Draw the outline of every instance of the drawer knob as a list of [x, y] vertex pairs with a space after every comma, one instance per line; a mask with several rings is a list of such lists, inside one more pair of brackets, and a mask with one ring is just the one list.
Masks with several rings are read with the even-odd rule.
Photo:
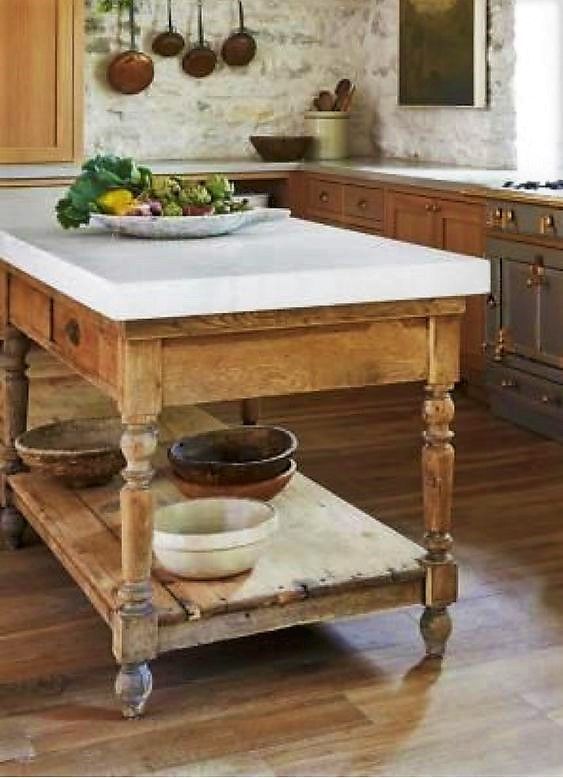
[[80, 345], [81, 337], [80, 325], [76, 319], [72, 318], [66, 323], [65, 328], [65, 332], [70, 343], [76, 347]]
[[552, 401], [551, 397], [549, 395], [545, 394], [544, 393], [541, 397], [541, 402], [544, 404], [550, 404]]
[[368, 207], [368, 201], [364, 199], [361, 199], [358, 203], [358, 205], [359, 209], [364, 210], [366, 210]]
[[327, 192], [326, 191], [322, 191], [319, 196], [319, 198], [320, 202], [325, 203], [327, 203], [329, 199], [329, 196]]
[[430, 203], [427, 203], [425, 206], [425, 210], [430, 213], [434, 211], [434, 204]]

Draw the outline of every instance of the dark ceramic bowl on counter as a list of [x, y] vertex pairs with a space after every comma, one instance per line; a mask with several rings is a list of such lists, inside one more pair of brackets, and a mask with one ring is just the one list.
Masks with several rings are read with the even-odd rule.
[[312, 136], [286, 136], [264, 135], [254, 135], [250, 137], [250, 141], [257, 152], [264, 161], [277, 162], [287, 162], [298, 161], [304, 158], [310, 144], [312, 140]]

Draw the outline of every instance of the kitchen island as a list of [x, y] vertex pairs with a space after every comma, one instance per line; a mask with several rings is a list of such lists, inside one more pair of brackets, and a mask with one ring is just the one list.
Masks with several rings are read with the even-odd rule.
[[[489, 291], [489, 263], [292, 219], [285, 224], [250, 228], [236, 235], [195, 242], [156, 242], [119, 239], [91, 229], [67, 235], [46, 217], [0, 233], [0, 282], [2, 289], [4, 427], [2, 461], [3, 530], [12, 546], [17, 546], [27, 519], [74, 578], [113, 631], [113, 652], [120, 666], [116, 687], [126, 716], [140, 715], [152, 688], [148, 661], [165, 651], [304, 623], [344, 617], [418, 603], [424, 605], [421, 627], [429, 656], [442, 657], [451, 628], [448, 608], [457, 598], [457, 575], [450, 531], [454, 455], [450, 427], [454, 412], [450, 391], [459, 376], [459, 333], [467, 296]], [[424, 549], [406, 539], [300, 475], [276, 500], [282, 530], [253, 572], [225, 581], [206, 583], [180, 580], [152, 566], [153, 506], [182, 500], [181, 490], [157, 449], [158, 414], [166, 406], [410, 381], [425, 382], [423, 455]], [[23, 472], [12, 442], [26, 428], [27, 402], [26, 354], [32, 339], [116, 400], [124, 427], [122, 448], [127, 464], [118, 504], [118, 486], [69, 491], [57, 482]], [[194, 409], [191, 431], [216, 423]]]

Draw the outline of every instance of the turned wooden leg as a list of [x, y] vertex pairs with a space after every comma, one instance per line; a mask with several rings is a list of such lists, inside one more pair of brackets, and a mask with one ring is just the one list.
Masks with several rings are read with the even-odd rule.
[[241, 418], [244, 425], [255, 425], [259, 422], [261, 407], [261, 402], [259, 398], [243, 399], [241, 405]]
[[119, 593], [120, 606], [115, 618], [113, 633], [113, 648], [115, 657], [121, 666], [116, 681], [116, 693], [121, 702], [124, 718], [135, 718], [142, 714], [152, 688], [152, 677], [147, 661], [157, 655], [157, 616], [152, 603], [151, 571], [154, 500], [150, 486], [153, 475], [151, 460], [157, 445], [157, 433], [155, 424], [125, 424], [121, 445], [127, 464], [123, 473], [125, 482], [121, 492], [122, 548], [122, 582]]
[[422, 454], [423, 498], [425, 530], [424, 543], [427, 552], [424, 562], [426, 569], [424, 600], [425, 609], [421, 619], [421, 631], [428, 657], [442, 658], [452, 627], [447, 606], [455, 602], [457, 595], [457, 567], [451, 556], [452, 538], [450, 534], [454, 464], [453, 432], [449, 429], [454, 416], [454, 405], [447, 385], [431, 385], [426, 388], [426, 396], [423, 407], [423, 418], [425, 423], [424, 442]]
[[2, 509], [0, 522], [5, 542], [9, 548], [16, 549], [21, 545], [26, 524], [24, 518], [12, 504], [12, 498], [6, 477], [19, 471], [22, 465], [14, 446], [14, 440], [27, 429], [27, 422], [29, 383], [26, 372], [27, 368], [26, 357], [30, 347], [30, 341], [18, 330], [8, 325], [5, 330], [2, 354], [0, 358], [3, 371], [2, 391], [3, 411], [2, 447], [0, 453], [0, 496]]

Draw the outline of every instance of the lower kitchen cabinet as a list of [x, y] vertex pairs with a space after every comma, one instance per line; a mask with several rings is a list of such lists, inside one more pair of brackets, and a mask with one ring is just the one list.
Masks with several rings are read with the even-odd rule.
[[386, 236], [401, 241], [432, 247], [437, 246], [435, 209], [436, 203], [432, 198], [422, 195], [399, 192], [388, 192], [386, 199], [386, 220], [385, 228]]
[[[409, 193], [391, 191], [386, 194], [385, 235], [395, 239], [442, 249], [470, 256], [484, 257], [485, 208], [482, 204]], [[479, 385], [483, 384], [485, 328], [485, 300], [476, 296], [467, 301], [467, 310], [462, 331], [461, 369], [463, 378], [472, 384]]]

